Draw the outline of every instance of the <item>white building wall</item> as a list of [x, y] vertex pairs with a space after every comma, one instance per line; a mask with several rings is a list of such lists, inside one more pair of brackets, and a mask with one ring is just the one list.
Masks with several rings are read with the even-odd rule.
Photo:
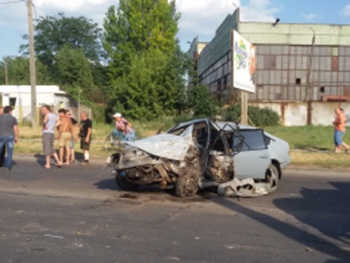
[[[0, 94], [2, 98], [2, 105], [4, 106], [11, 105], [11, 102], [15, 100], [15, 104], [14, 108], [13, 115], [20, 120], [31, 121], [31, 86], [27, 85], [0, 85]], [[37, 101], [36, 105], [38, 109], [44, 105], [48, 105], [56, 109], [63, 107], [69, 107], [74, 105], [70, 105], [73, 99], [64, 91], [60, 90], [58, 86], [36, 86], [36, 95], [37, 93], [36, 101]]]
[[[268, 102], [264, 103], [248, 103], [252, 106], [257, 106], [261, 108], [268, 108], [273, 110], [279, 114], [281, 122], [282, 126], [302, 126], [307, 125], [307, 103], [302, 102], [300, 103], [288, 102], [284, 103], [278, 102]], [[327, 126], [331, 125], [334, 120], [334, 112], [335, 108], [340, 107], [344, 109], [345, 114], [347, 118], [347, 125], [350, 126], [350, 102], [312, 102], [311, 107], [312, 108], [311, 115], [312, 113], [311, 120], [312, 125], [318, 125]]]

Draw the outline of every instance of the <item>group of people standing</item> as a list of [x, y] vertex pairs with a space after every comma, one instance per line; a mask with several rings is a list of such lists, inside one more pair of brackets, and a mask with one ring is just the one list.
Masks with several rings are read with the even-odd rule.
[[[50, 106], [44, 105], [41, 110], [44, 117], [43, 122], [43, 137], [42, 135], [43, 150], [45, 157], [45, 169], [51, 169], [51, 157], [54, 157], [57, 167], [62, 167], [62, 165], [68, 165], [75, 162], [74, 142], [80, 137], [80, 148], [83, 150], [84, 160], [81, 165], [88, 165], [90, 160], [89, 152], [92, 134], [92, 123], [85, 111], [81, 112], [80, 117], [81, 117], [81, 121], [78, 135], [76, 131], [77, 122], [71, 115], [70, 111], [62, 108], [58, 110], [59, 119], [57, 119], [55, 114], [51, 112]], [[54, 149], [54, 140], [55, 128], [57, 131], [57, 135], [59, 150], [59, 156]]]
[[[50, 106], [45, 105], [40, 109], [43, 115], [42, 138], [43, 151], [45, 158], [45, 163], [44, 168], [51, 169], [51, 156], [55, 161], [55, 165], [60, 168], [63, 165], [68, 165], [75, 162], [74, 143], [80, 138], [80, 147], [83, 151], [84, 160], [81, 165], [88, 165], [90, 157], [89, 151], [92, 135], [92, 123], [88, 116], [87, 112], [84, 111], [80, 113], [81, 120], [79, 126], [77, 121], [72, 116], [70, 110], [62, 108], [58, 110], [58, 117], [51, 110]], [[0, 107], [0, 166], [4, 166], [9, 171], [11, 170], [14, 145], [19, 139], [18, 121], [12, 114], [13, 109], [10, 105], [5, 107]], [[135, 133], [130, 122], [123, 118], [120, 113], [113, 114], [116, 124], [116, 131], [126, 140], [135, 140]], [[55, 133], [57, 133], [58, 145], [59, 146], [58, 155], [54, 147]]]

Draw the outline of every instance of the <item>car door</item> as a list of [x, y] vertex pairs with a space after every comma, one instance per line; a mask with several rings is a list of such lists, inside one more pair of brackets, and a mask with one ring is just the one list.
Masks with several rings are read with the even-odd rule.
[[[238, 154], [234, 155], [234, 165], [235, 177], [241, 179], [248, 178], [261, 179], [265, 179], [265, 173], [269, 166], [271, 162], [271, 158], [264, 138], [264, 134], [262, 129], [242, 129], [238, 131], [244, 138], [241, 150]], [[234, 146], [239, 143], [237, 140], [233, 140]]]

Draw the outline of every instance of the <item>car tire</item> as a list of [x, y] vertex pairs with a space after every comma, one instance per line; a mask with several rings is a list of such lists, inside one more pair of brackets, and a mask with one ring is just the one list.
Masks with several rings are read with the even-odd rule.
[[277, 189], [278, 185], [278, 169], [274, 164], [270, 164], [270, 165], [266, 172], [266, 182], [269, 183], [270, 187], [270, 192], [274, 192]]
[[117, 174], [116, 177], [116, 183], [119, 187], [121, 190], [130, 191], [136, 191], [139, 187], [139, 185], [128, 181], [126, 180], [125, 176], [119, 175], [121, 174]]
[[281, 179], [281, 172], [280, 168], [278, 164], [273, 162], [269, 167], [270, 170], [271, 168], [276, 175], [278, 179]]
[[191, 196], [195, 195], [198, 191], [199, 189], [197, 181], [195, 180], [193, 176], [180, 176], [177, 181], [176, 184], [176, 195], [180, 197]]

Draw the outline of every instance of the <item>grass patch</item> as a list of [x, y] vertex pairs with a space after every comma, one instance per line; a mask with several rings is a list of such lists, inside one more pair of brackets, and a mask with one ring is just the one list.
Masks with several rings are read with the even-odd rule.
[[[275, 127], [266, 127], [265, 130], [270, 133], [287, 141], [292, 149], [324, 151], [334, 151], [333, 134], [334, 129], [333, 126], [301, 126], [285, 127], [277, 126]], [[350, 143], [350, 131], [347, 133], [345, 133], [343, 140]]]
[[292, 165], [309, 166], [316, 166], [320, 167], [333, 169], [334, 168], [350, 168], [350, 154], [339, 153], [329, 152], [328, 153], [322, 152], [307, 152], [303, 151], [293, 150], [291, 151]]

